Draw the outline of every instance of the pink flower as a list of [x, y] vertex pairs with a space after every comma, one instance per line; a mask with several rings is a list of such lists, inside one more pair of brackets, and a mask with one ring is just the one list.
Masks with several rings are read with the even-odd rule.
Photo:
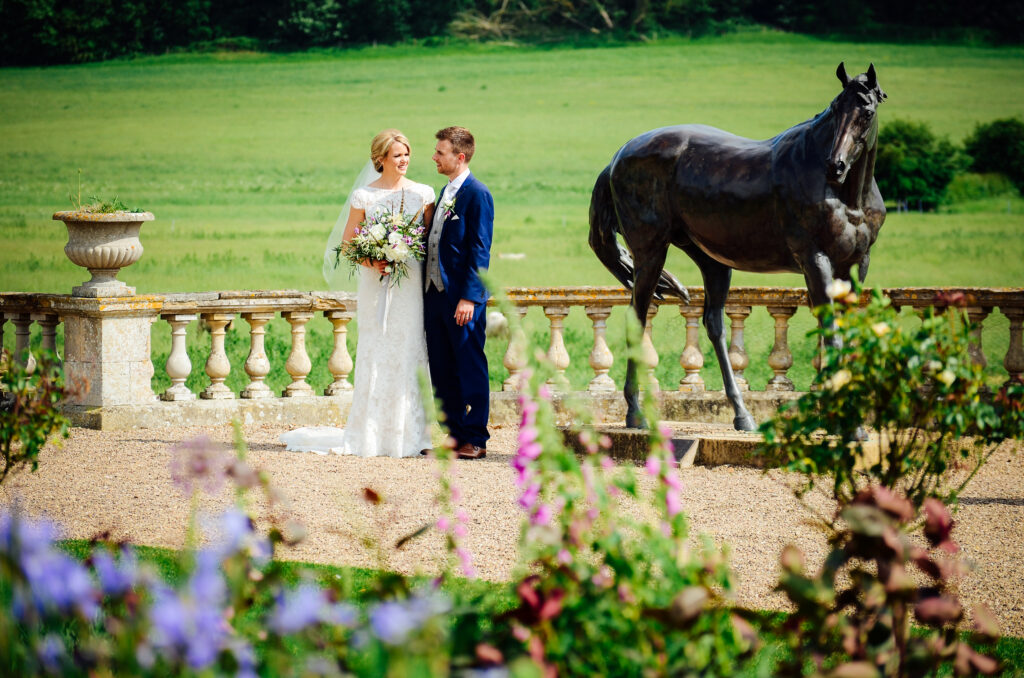
[[457, 523], [454, 527], [453, 531], [454, 535], [460, 538], [466, 537], [468, 535], [468, 531], [465, 525], [461, 523]]
[[562, 548], [558, 553], [556, 558], [559, 563], [565, 565], [569, 565], [572, 561], [572, 556], [570, 552], [566, 549]]
[[536, 440], [538, 436], [538, 432], [537, 427], [530, 425], [520, 427], [518, 438], [519, 447], [521, 447]]
[[682, 484], [679, 478], [677, 473], [670, 472], [665, 474], [664, 479], [665, 484], [670, 488], [678, 492], [682, 490]]
[[538, 397], [539, 397], [545, 400], [550, 400], [552, 394], [550, 388], [545, 384], [541, 384], [538, 389]]
[[469, 519], [468, 513], [463, 509], [461, 509], [456, 512], [456, 520], [462, 523], [467, 523]]
[[610, 436], [606, 434], [602, 434], [599, 440], [599, 444], [601, 448], [606, 449], [611, 449], [612, 445], [612, 440]]
[[443, 516], [437, 520], [436, 527], [439, 531], [443, 532], [447, 532], [451, 526], [450, 522], [447, 517]]
[[648, 474], [652, 476], [658, 476], [661, 470], [661, 459], [651, 454], [647, 459], [645, 467]]
[[668, 425], [661, 421], [658, 426], [658, 430], [661, 436], [664, 438], [670, 439], [672, 435], [672, 429]]
[[682, 512], [682, 504], [678, 492], [670, 489], [666, 495], [666, 507], [667, 513], [670, 518]]
[[525, 459], [531, 461], [537, 459], [540, 455], [542, 451], [542, 446], [536, 442], [532, 442], [525, 445], [520, 448], [518, 454]]
[[544, 525], [548, 524], [553, 516], [553, 511], [551, 506], [542, 503], [537, 506], [530, 520], [531, 525], [536, 526]]
[[538, 499], [541, 486], [539, 482], [534, 482], [524, 489], [524, 490], [518, 501], [521, 506], [528, 511], [534, 507]]
[[608, 455], [603, 455], [600, 460], [601, 466], [605, 471], [609, 471], [613, 469], [615, 465], [612, 459]]

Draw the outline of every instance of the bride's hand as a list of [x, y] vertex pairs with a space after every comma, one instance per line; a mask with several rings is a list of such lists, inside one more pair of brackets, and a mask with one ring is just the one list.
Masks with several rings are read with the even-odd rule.
[[388, 275], [388, 272], [386, 270], [387, 262], [382, 260], [372, 260], [372, 265], [377, 271], [381, 275]]

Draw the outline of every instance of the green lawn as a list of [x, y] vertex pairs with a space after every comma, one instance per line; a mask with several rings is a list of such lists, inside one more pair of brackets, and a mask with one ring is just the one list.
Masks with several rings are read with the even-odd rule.
[[[497, 212], [492, 275], [502, 285], [613, 284], [587, 245], [587, 208], [593, 180], [622, 142], [650, 128], [683, 122], [703, 122], [751, 137], [768, 137], [821, 111], [839, 90], [833, 70], [841, 59], [852, 74], [874, 62], [890, 100], [879, 110], [883, 124], [897, 116], [921, 120], [958, 143], [977, 123], [1024, 112], [1024, 48], [841, 43], [755, 30], [723, 37], [588, 49], [487, 46], [369, 48], [341, 53], [174, 55], [78, 66], [0, 70], [0, 240], [0, 290], [66, 292], [88, 276], [64, 258], [64, 226], [49, 219], [53, 211], [67, 208], [82, 168], [83, 195], [117, 196], [158, 216], [143, 228], [144, 258], [120, 275], [142, 293], [228, 289], [324, 289], [319, 269], [325, 239], [376, 132], [387, 126], [401, 127], [413, 142], [412, 177], [439, 187], [442, 183], [429, 160], [435, 130], [450, 123], [467, 125], [479, 139], [473, 170], [494, 192]], [[1012, 198], [945, 215], [892, 214], [874, 247], [870, 285], [1020, 285], [1024, 275], [1024, 201]], [[680, 320], [660, 318], [656, 328], [662, 384], [679, 381]], [[748, 349], [768, 352], [771, 320], [761, 309], [749, 320]], [[992, 364], [1001, 362], [1006, 342], [1005, 322], [999, 317], [984, 335]], [[697, 269], [680, 253], [672, 253], [668, 266], [686, 284], [701, 284]], [[738, 274], [734, 284], [802, 285], [800, 277]], [[589, 342], [590, 325], [579, 309], [569, 319], [569, 340]], [[170, 345], [165, 324], [153, 327], [156, 357]], [[587, 345], [581, 344], [573, 376], [585, 383]], [[809, 378], [808, 347], [793, 370], [799, 384]], [[769, 376], [759, 357], [751, 362], [757, 389]], [[314, 338], [327, 336], [328, 324], [320, 318], [313, 326]], [[533, 324], [543, 345], [547, 325], [538, 317]], [[705, 378], [715, 386], [718, 373], [711, 362]], [[798, 332], [811, 324], [803, 311], [795, 326]], [[500, 259], [502, 253], [525, 253], [522, 259]], [[613, 317], [611, 333], [621, 335], [621, 324]], [[286, 379], [279, 368], [269, 381]]]

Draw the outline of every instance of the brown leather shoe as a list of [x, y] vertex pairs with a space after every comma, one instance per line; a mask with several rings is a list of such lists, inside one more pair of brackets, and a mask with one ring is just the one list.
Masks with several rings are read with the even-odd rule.
[[466, 443], [459, 447], [456, 451], [456, 457], [459, 459], [466, 459], [471, 460], [482, 459], [486, 457], [486, 448]]

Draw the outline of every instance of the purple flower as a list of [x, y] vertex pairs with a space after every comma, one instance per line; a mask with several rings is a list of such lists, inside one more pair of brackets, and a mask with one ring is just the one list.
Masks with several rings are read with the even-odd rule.
[[401, 645], [417, 627], [417, 621], [403, 603], [392, 601], [387, 601], [379, 604], [370, 611], [369, 618], [371, 630], [376, 637], [385, 643], [391, 645]]
[[[446, 598], [434, 591], [422, 594], [415, 594], [405, 601], [386, 601], [378, 604], [369, 611], [370, 631], [385, 644], [396, 646], [403, 644], [409, 636], [422, 627], [432, 618], [450, 611], [450, 604]], [[468, 552], [463, 555], [468, 559]]]
[[283, 635], [298, 632], [318, 622], [320, 610], [327, 602], [324, 591], [308, 582], [289, 592], [279, 596], [276, 607], [269, 621], [269, 625], [276, 633]]
[[264, 563], [269, 561], [272, 552], [270, 543], [268, 539], [254, 530], [252, 521], [246, 513], [238, 508], [234, 507], [217, 516], [215, 523], [215, 545], [213, 549], [221, 559], [240, 553], [246, 553], [259, 563]]
[[223, 448], [215, 446], [207, 435], [202, 435], [172, 447], [172, 457], [170, 466], [172, 481], [187, 497], [200, 489], [211, 494], [217, 493], [224, 483], [230, 460], [230, 453]]
[[36, 650], [36, 654], [42, 666], [46, 672], [55, 675], [60, 675], [63, 661], [66, 657], [66, 651], [62, 639], [56, 633], [48, 633], [37, 645]]
[[99, 580], [101, 589], [105, 595], [120, 596], [126, 593], [135, 586], [138, 574], [138, 562], [134, 551], [130, 549], [123, 549], [120, 554], [120, 558], [116, 561], [107, 549], [97, 549], [92, 556], [93, 566]]

